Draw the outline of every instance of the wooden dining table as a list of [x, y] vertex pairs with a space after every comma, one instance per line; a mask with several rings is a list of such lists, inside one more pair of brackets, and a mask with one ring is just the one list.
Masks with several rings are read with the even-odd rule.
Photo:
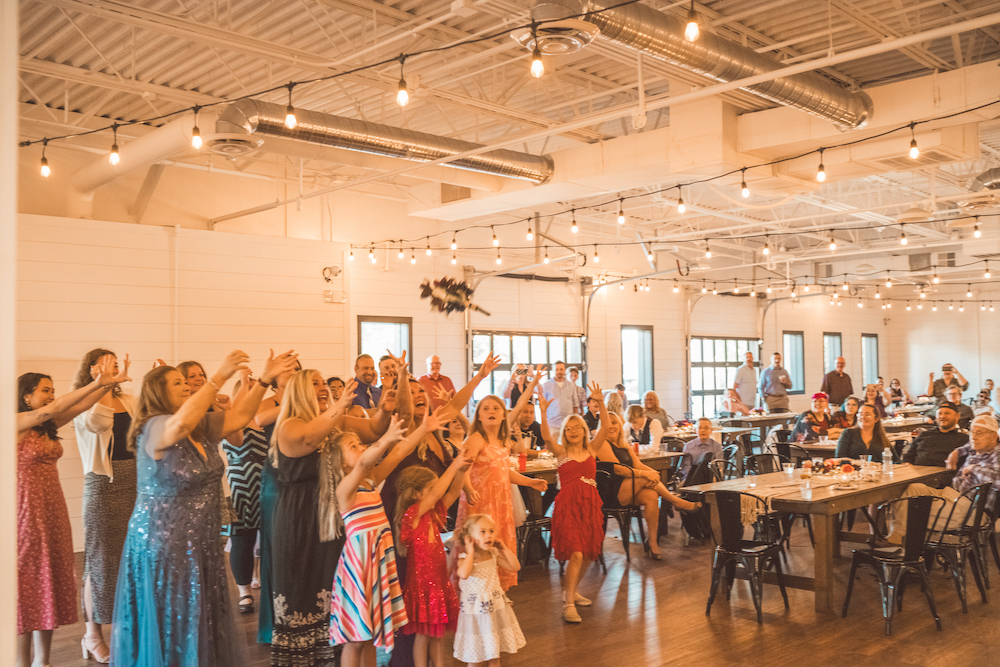
[[767, 429], [776, 425], [787, 426], [789, 422], [797, 419], [799, 413], [787, 412], [785, 413], [770, 413], [758, 415], [756, 414], [752, 415], [721, 418], [718, 420], [720, 424], [732, 424], [739, 423], [739, 424], [759, 429], [760, 440], [765, 442], [767, 435]]
[[[526, 476], [545, 480], [549, 485], [557, 482], [557, 462], [555, 458], [528, 459], [525, 471], [519, 471], [517, 465], [512, 465], [512, 469], [520, 472]], [[681, 452], [658, 452], [653, 454], [639, 454], [640, 461], [655, 470], [661, 472], [671, 467], [673, 459], [684, 456]]]
[[[881, 480], [870, 482], [852, 482], [857, 487], [849, 490], [833, 489], [834, 479], [815, 476], [810, 500], [803, 496], [799, 469], [789, 476], [785, 471], [682, 488], [682, 495], [689, 497], [696, 495], [705, 502], [712, 503], [712, 491], [726, 490], [743, 492], [766, 498], [774, 511], [811, 515], [815, 539], [813, 577], [790, 574], [784, 576], [786, 586], [815, 591], [815, 610], [822, 612], [833, 612], [838, 599], [834, 597], [835, 587], [834, 558], [840, 556], [840, 542], [867, 542], [869, 535], [839, 531], [839, 513], [899, 497], [910, 483], [932, 484], [949, 480], [954, 471], [943, 468], [897, 464], [892, 475], [882, 475]], [[775, 574], [768, 572], [765, 576], [765, 582], [776, 583]], [[756, 483], [755, 487], [748, 486], [751, 481]]]

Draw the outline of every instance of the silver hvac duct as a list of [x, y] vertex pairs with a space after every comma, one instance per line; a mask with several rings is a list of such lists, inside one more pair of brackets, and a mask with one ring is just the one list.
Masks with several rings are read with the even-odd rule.
[[982, 173], [972, 180], [969, 189], [973, 192], [979, 192], [985, 190], [1000, 190], [1000, 168], [992, 168]]
[[[530, 13], [535, 21], [557, 21], [539, 26], [537, 32], [541, 50], [546, 53], [544, 42], [549, 34], [555, 40], [553, 56], [565, 50], [566, 32], [577, 21], [569, 20], [560, 25], [561, 19], [586, 14], [583, 20], [599, 28], [600, 36], [676, 66], [684, 68], [717, 82], [729, 82], [782, 69], [782, 63], [704, 30], [695, 42], [687, 42], [683, 35], [686, 21], [678, 16], [661, 12], [639, 3], [616, 7], [622, 0], [537, 0]], [[802, 73], [746, 87], [742, 89], [778, 104], [796, 108], [833, 123], [842, 130], [861, 128], [866, 125], [874, 110], [871, 98], [863, 91], [848, 91], [818, 74]]]
[[[301, 109], [296, 109], [297, 127], [289, 130], [284, 123], [286, 112], [285, 106], [251, 99], [245, 99], [229, 104], [220, 115], [216, 127], [218, 133], [234, 133], [241, 129], [247, 133], [281, 138], [418, 162], [427, 162], [478, 148], [479, 144]], [[553, 162], [549, 156], [540, 156], [508, 150], [498, 150], [463, 158], [441, 165], [447, 167], [529, 181], [537, 185], [547, 182], [553, 174]]]

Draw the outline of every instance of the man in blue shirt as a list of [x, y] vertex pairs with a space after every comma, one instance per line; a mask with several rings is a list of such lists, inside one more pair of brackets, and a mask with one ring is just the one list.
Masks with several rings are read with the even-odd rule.
[[373, 358], [369, 355], [363, 354], [357, 357], [354, 368], [357, 384], [356, 393], [353, 404], [369, 410], [376, 409], [380, 400], [382, 389], [375, 385], [378, 377]]
[[789, 412], [789, 400], [787, 394], [787, 390], [792, 388], [792, 383], [788, 373], [781, 365], [782, 358], [780, 353], [775, 352], [772, 357], [772, 365], [761, 370], [759, 378], [759, 388], [762, 399], [766, 406], [769, 413]]
[[722, 445], [712, 438], [713, 426], [710, 420], [702, 417], [698, 422], [698, 437], [685, 443], [682, 454], [689, 455], [684, 457], [681, 469], [682, 476], [686, 477], [692, 465], [700, 461], [707, 454], [711, 455], [709, 461], [724, 458]]

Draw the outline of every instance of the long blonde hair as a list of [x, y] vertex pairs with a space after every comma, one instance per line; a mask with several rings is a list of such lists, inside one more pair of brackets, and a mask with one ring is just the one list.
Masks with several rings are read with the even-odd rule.
[[[176, 372], [176, 368], [169, 366], [160, 366], [147, 372], [144, 377], [127, 438], [127, 448], [133, 452], [137, 452], [137, 440], [147, 422], [155, 416], [174, 414], [174, 410], [170, 402], [167, 386], [166, 376], [171, 372]], [[191, 437], [199, 440], [199, 431], [197, 427]]]
[[608, 396], [606, 404], [607, 409], [610, 413], [619, 415], [620, 417], [624, 419], [624, 407], [620, 395], [616, 392], [611, 392]]
[[655, 392], [650, 390], [646, 392], [643, 396], [643, 408], [645, 403], [645, 399], [652, 396], [654, 407], [650, 410], [647, 412], [656, 412], [661, 410], [660, 402], [658, 396]]
[[357, 437], [355, 433], [342, 431], [334, 431], [321, 446], [320, 453], [318, 502], [318, 512], [319, 534], [321, 542], [329, 542], [341, 536], [343, 529], [343, 521], [336, 495], [336, 488], [345, 476], [343, 462], [343, 441], [350, 437]]
[[572, 421], [577, 420], [580, 422], [584, 433], [581, 445], [586, 449], [589, 444], [589, 429], [584, 419], [579, 415], [574, 414], [566, 417], [561, 425], [559, 433], [559, 443], [564, 447], [566, 446], [565, 433], [566, 428]]
[[467, 437], [475, 433], [479, 433], [487, 442], [489, 438], [480, 420], [479, 414], [481, 407], [486, 401], [491, 400], [495, 401], [503, 409], [503, 415], [498, 435], [498, 439], [501, 444], [506, 446], [510, 436], [510, 429], [507, 420], [507, 409], [503, 400], [499, 397], [495, 395], [487, 395], [477, 404], [473, 422], [471, 426], [470, 432]]
[[279, 414], [276, 420], [269, 445], [269, 457], [274, 468], [278, 468], [278, 439], [282, 424], [286, 419], [297, 418], [307, 423], [319, 416], [319, 405], [312, 383], [312, 377], [320, 372], [313, 369], [306, 369], [295, 372], [286, 385], [280, 408]]
[[397, 488], [398, 492], [396, 501], [394, 526], [395, 534], [395, 546], [396, 552], [405, 557], [407, 553], [407, 544], [401, 539], [403, 518], [409, 508], [417, 502], [417, 497], [421, 491], [436, 482], [438, 475], [429, 469], [422, 466], [414, 466], [404, 469], [399, 478]]
[[616, 413], [609, 414], [609, 419], [614, 420], [619, 426], [617, 438], [612, 439], [609, 434], [607, 438], [612, 447], [616, 447], [620, 449], [628, 449], [628, 445], [625, 439], [624, 430], [624, 422]]
[[[476, 528], [480, 524], [485, 522], [495, 527], [497, 525], [490, 514], [473, 514], [468, 517], [461, 527], [455, 531], [454, 545], [461, 545], [464, 550], [464, 539], [466, 535], [471, 535]], [[474, 545], [473, 549], [477, 548]]]

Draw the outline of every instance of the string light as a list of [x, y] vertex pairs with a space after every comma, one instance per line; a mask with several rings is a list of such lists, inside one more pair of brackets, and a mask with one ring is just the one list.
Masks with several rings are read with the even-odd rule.
[[762, 254], [766, 256], [770, 254], [769, 241], [769, 237], [765, 236], [765, 245], [762, 251]]
[[399, 56], [400, 68], [400, 79], [398, 84], [396, 100], [397, 104], [401, 107], [405, 107], [409, 101], [409, 95], [407, 86], [404, 75], [404, 66], [406, 58], [406, 54], [402, 54]]
[[530, 217], [528, 220], [528, 227], [526, 237], [527, 241], [532, 241], [534, 237]]
[[979, 227], [979, 217], [978, 214], [975, 218], [975, 223], [973, 235], [976, 238], [980, 238], [982, 234]]
[[404, 257], [404, 251], [402, 246], [401, 244], [398, 253], [398, 257], [399, 259], [403, 259]]
[[452, 251], [457, 250], [457, 236], [454, 232], [453, 234], [453, 238], [451, 243], [451, 247]]
[[694, 42], [700, 37], [700, 29], [697, 16], [694, 5], [694, 0], [692, 0], [691, 6], [688, 13], [684, 34], [685, 39], [689, 42]]
[[991, 278], [991, 274], [989, 269], [988, 260], [986, 260], [985, 265], [985, 270], [984, 277], [985, 279], [989, 279]]
[[713, 283], [713, 287], [712, 291], [713, 295], [717, 295], [718, 293], [717, 288], [715, 283]]
[[571, 223], [571, 232], [574, 234], [578, 233], [579, 229], [575, 216], [575, 209], [572, 209], [571, 214], [572, 218]]
[[733, 292], [734, 294], [738, 294], [739, 292], [739, 287], [737, 282], [734, 278], [734, 287]]
[[807, 293], [810, 292], [811, 288], [809, 284], [807, 282], [804, 286], [803, 291]]
[[790, 296], [794, 299], [797, 295], [795, 282], [793, 282], [791, 287]]
[[949, 303], [949, 310], [954, 310], [954, 307], [953, 303]]
[[887, 277], [885, 286], [887, 287], [885, 288], [890, 288], [892, 287], [892, 283], [891, 278], [888, 274], [888, 271], [887, 273]]
[[618, 284], [620, 291], [623, 291], [624, 289], [624, 282], [619, 282]]
[[835, 300], [832, 295], [829, 302], [830, 307], [835, 305]]
[[844, 291], [848, 291], [849, 289], [849, 284], [846, 280], [842, 285], [842, 288], [840, 288]]
[[109, 157], [109, 163], [113, 166], [118, 165], [120, 161], [119, 148], [117, 142], [117, 133], [118, 125], [114, 124], [112, 127], [113, 133], [113, 143]]
[[910, 311], [911, 309], [911, 307], [908, 303], [905, 310]]
[[859, 297], [859, 299], [857, 305], [859, 308], [863, 308], [864, 307], [863, 302]]
[[823, 156], [824, 148], [819, 148], [819, 154], [820, 162], [816, 176], [816, 180], [821, 183], [826, 180], [826, 175], [824, 166], [823, 161]]
[[675, 279], [673, 283], [673, 293], [679, 293], [679, 286], [677, 280]]
[[922, 299], [926, 298], [926, 294], [923, 288], [922, 287], [919, 294], [919, 298]]
[[748, 198], [750, 194], [750, 191], [747, 185], [745, 178], [746, 167], [743, 167], [741, 171], [742, 172], [741, 193], [743, 198]]
[[48, 139], [44, 139], [43, 142], [42, 154], [40, 162], [40, 172], [41, 176], [46, 178], [50, 176], [51, 172], [45, 153], [47, 146]]
[[288, 104], [286, 108], [286, 116], [284, 122], [287, 129], [291, 130], [295, 129], [298, 123], [295, 113], [295, 110], [292, 104], [292, 91], [294, 87], [294, 82], [287, 85], [288, 91]]
[[532, 39], [533, 43], [532, 58], [530, 68], [531, 75], [535, 78], [540, 78], [544, 75], [545, 69], [540, 49], [538, 45], [537, 32], [537, 24], [533, 21], [531, 25]]
[[901, 226], [901, 231], [900, 244], [904, 246], [907, 245], [908, 242], [905, 231], [905, 224]]
[[426, 255], [431, 257], [432, 253], [432, 250], [429, 244], [429, 239], [430, 237], [428, 235], [427, 240]]
[[992, 304], [990, 304], [989, 309], [990, 312], [994, 312], [994, 308]]
[[959, 308], [959, 312], [964, 312], [964, 305], [962, 304], [960, 304]]
[[935, 284], [939, 284], [940, 280], [936, 272], [936, 266], [935, 264], [934, 271], [932, 278], [932, 283]]
[[371, 262], [375, 262], [375, 256], [373, 248], [370, 248], [368, 253], [368, 257]]
[[874, 297], [876, 299], [882, 298], [878, 289], [877, 288]]
[[891, 301], [887, 301], [886, 303], [886, 307], [887, 309], [891, 309], [892, 307], [892, 303]]
[[973, 294], [971, 290], [971, 285], [970, 283], [967, 287], [967, 291], [966, 296], [968, 298], [972, 298]]
[[201, 106], [194, 106], [194, 125], [192, 129], [192, 137], [191, 142], [192, 148], [197, 150], [201, 149], [203, 144], [198, 125], [198, 114]]
[[651, 287], [649, 279], [647, 277], [646, 281], [645, 290], [647, 292], [651, 291]]
[[495, 233], [495, 229], [491, 224], [492, 240], [492, 245], [495, 247], [499, 247], [499, 241]]
[[756, 297], [756, 292], [754, 287], [752, 285], [750, 292], [750, 296], [752, 297]]
[[549, 256], [547, 250], [547, 246], [545, 246], [544, 249], [544, 256], [543, 263], [547, 265], [550, 261]]
[[600, 257], [598, 253], [598, 248], [597, 244], [594, 244], [594, 253], [593, 260], [596, 264], [600, 262]]
[[618, 214], [617, 221], [619, 225], [623, 225], [625, 223], [626, 219], [623, 208], [623, 199], [620, 198], [619, 203], [619, 210]]
[[497, 249], [496, 264], [498, 265], [502, 264], [502, 260], [499, 247]]
[[686, 206], [685, 206], [682, 194], [682, 189], [678, 185], [678, 201], [677, 210], [679, 214], [684, 214], [686, 210]]
[[935, 312], [937, 311], [937, 306], [935, 303], [932, 307], [932, 311]]
[[983, 304], [981, 306], [981, 311], [985, 311], [986, 310], [986, 306], [987, 305]]
[[701, 289], [701, 293], [706, 294], [708, 290], [707, 291], [707, 287], [705, 279], [703, 279], [703, 284]]
[[353, 248], [350, 250], [349, 257], [349, 261], [354, 261], [354, 257]]
[[412, 264], [416, 264], [415, 250], [411, 247], [411, 256], [410, 263]]
[[829, 246], [830, 251], [835, 251], [837, 246], [835, 239], [833, 235], [833, 230], [830, 231], [831, 235], [830, 239]]
[[911, 139], [909, 151], [909, 157], [914, 160], [918, 159], [920, 153], [915, 136], [915, 122], [910, 122], [911, 135]]
[[712, 253], [709, 245], [707, 240], [706, 239], [705, 252], [705, 258], [710, 258], [712, 257]]
[[771, 280], [769, 277], [766, 289], [766, 293], [770, 294], [771, 292], [772, 294]]
[[650, 263], [654, 261], [654, 255], [651, 249], [647, 253], [647, 259]]
[[458, 264], [457, 263], [457, 257], [456, 253], [453, 252], [453, 254], [451, 260], [452, 265]]

